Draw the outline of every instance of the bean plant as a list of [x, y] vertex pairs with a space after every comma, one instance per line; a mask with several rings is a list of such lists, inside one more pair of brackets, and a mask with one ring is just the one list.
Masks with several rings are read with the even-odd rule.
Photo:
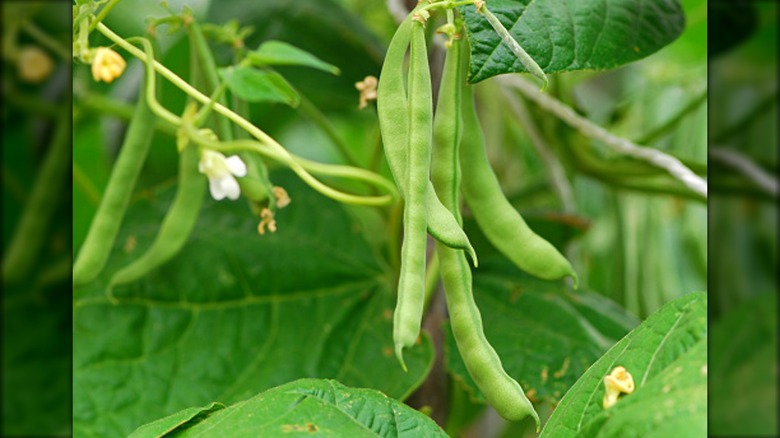
[[[311, 434], [338, 436], [702, 436], [706, 431], [706, 217], [702, 215], [708, 197], [704, 155], [706, 58], [698, 52], [700, 1], [487, 0], [228, 2], [76, 0], [72, 5], [74, 227], [73, 288], [73, 434], [77, 436], [275, 436]], [[34, 249], [21, 244], [4, 254], [3, 273], [9, 282], [24, 280]], [[31, 220], [17, 232], [34, 236], [51, 216], [30, 204]], [[61, 150], [51, 147], [52, 163], [62, 161]], [[52, 202], [45, 194], [32, 194], [38, 203]]]

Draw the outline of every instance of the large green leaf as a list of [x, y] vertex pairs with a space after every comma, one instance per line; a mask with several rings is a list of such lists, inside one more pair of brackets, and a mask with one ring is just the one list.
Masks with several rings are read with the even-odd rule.
[[[257, 235], [257, 221], [243, 202], [207, 202], [193, 234], [183, 251], [173, 260], [138, 283], [114, 290], [119, 305], [110, 304], [105, 295], [105, 284], [115, 270], [139, 255], [151, 243], [170, 196], [131, 206], [118, 246], [100, 280], [75, 292], [74, 317], [74, 428], [78, 436], [124, 436], [143, 424], [185, 408], [215, 402], [229, 404], [244, 400], [266, 389], [302, 377], [334, 378], [350, 386], [375, 388], [395, 398], [404, 399], [421, 383], [431, 367], [434, 353], [428, 337], [408, 353], [409, 374], [402, 371], [394, 358], [391, 338], [395, 276], [364, 237], [361, 224], [336, 203], [316, 194], [289, 174], [272, 175], [275, 182], [287, 188], [293, 203], [276, 214], [278, 230], [275, 234]], [[139, 243], [129, 254], [122, 250], [134, 241]]]
[[[685, 19], [679, 0], [538, 0], [489, 0], [487, 5], [515, 39], [546, 73], [581, 70], [610, 69], [648, 56], [674, 40], [683, 31]], [[527, 71], [482, 15], [476, 12], [474, 5], [459, 8], [465, 16], [471, 48], [471, 60], [469, 82], [475, 83], [496, 75]]]
[[[542, 432], [542, 437], [620, 437], [631, 436], [654, 437], [680, 437], [705, 436], [707, 429], [707, 355], [706, 342], [707, 320], [707, 302], [705, 293], [692, 293], [666, 304], [613, 347], [584, 374], [564, 397]], [[611, 408], [605, 409], [601, 403], [605, 392], [603, 380], [617, 366], [623, 366], [633, 377], [635, 384], [634, 393], [624, 396]]]
[[[536, 279], [516, 269], [502, 258], [481, 258], [480, 266], [474, 273], [474, 295], [482, 315], [486, 335], [500, 356], [506, 371], [522, 385], [530, 399], [556, 402], [588, 367], [616, 342], [638, 324], [637, 320], [612, 302], [593, 292], [580, 291], [572, 292], [561, 282], [549, 282]], [[476, 401], [485, 401], [469, 375], [457, 350], [451, 330], [447, 329], [446, 364], [455, 379], [462, 382]]]
[[[245, 401], [240, 402], [217, 412], [199, 416], [192, 421], [191, 414], [201, 408], [193, 408], [177, 415], [191, 418], [170, 433], [180, 437], [214, 436], [251, 437], [296, 434], [360, 437], [444, 437], [448, 436], [429, 417], [375, 390], [350, 388], [332, 380], [302, 379], [269, 390]], [[133, 434], [133, 438], [148, 438], [162, 436], [143, 426]], [[169, 417], [165, 421], [174, 420]]]

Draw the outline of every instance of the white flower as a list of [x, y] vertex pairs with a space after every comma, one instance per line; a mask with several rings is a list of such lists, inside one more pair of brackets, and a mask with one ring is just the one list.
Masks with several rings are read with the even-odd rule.
[[210, 193], [215, 200], [220, 200], [226, 197], [232, 200], [236, 200], [240, 194], [240, 188], [235, 177], [241, 177], [246, 176], [247, 172], [246, 166], [239, 156], [234, 155], [229, 157], [213, 150], [203, 149], [199, 165], [199, 171], [207, 176], [209, 180]]

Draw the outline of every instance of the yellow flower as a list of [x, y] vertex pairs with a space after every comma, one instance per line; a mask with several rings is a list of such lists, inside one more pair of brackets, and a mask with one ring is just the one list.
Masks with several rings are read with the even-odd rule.
[[111, 49], [106, 47], [100, 47], [96, 49], [92, 65], [92, 74], [95, 81], [103, 81], [107, 83], [110, 83], [122, 74], [126, 66], [126, 62], [118, 53]]
[[635, 387], [632, 375], [622, 366], [619, 366], [614, 368], [610, 374], [604, 378], [604, 382], [606, 391], [603, 401], [603, 407], [606, 409], [611, 407], [616, 404], [621, 393], [629, 394], [633, 392]]

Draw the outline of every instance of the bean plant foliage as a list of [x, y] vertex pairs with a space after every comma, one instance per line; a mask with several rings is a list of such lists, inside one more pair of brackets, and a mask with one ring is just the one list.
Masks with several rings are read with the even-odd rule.
[[[684, 111], [674, 123], [649, 117], [664, 129], [665, 152], [656, 143], [605, 150], [612, 137], [597, 122], [623, 135], [637, 115], [607, 117], [587, 105], [555, 112], [536, 97], [576, 105], [577, 96], [563, 85], [597, 90], [598, 73], [651, 56], [684, 34], [686, 12], [699, 0], [552, 0], [424, 1], [405, 10], [404, 2], [329, 0], [282, 2], [151, 2], [131, 11], [127, 2], [77, 0], [74, 5], [74, 152], [73, 433], [82, 437], [243, 436], [329, 435], [334, 436], [459, 436], [487, 405], [504, 414], [500, 403], [527, 398], [529, 411], [512, 418], [526, 436], [624, 436], [636, 427], [666, 436], [686, 436], [706, 430], [706, 297], [703, 274], [687, 264], [644, 299], [632, 293], [647, 276], [636, 266], [638, 223], [624, 205], [661, 203], [674, 231], [690, 237], [686, 248], [671, 239], [657, 239], [655, 252], [696, 252], [703, 237], [695, 211], [707, 198], [689, 182], [707, 171], [693, 165], [702, 155], [670, 140], [678, 130], [697, 135], [704, 126]], [[445, 221], [429, 226], [418, 299], [424, 328], [402, 354], [394, 327], [404, 276], [408, 208], [431, 213], [431, 195], [424, 206], [412, 205], [398, 165], [387, 152], [387, 120], [377, 120], [377, 80], [382, 88], [384, 51], [396, 32], [412, 29], [414, 45], [424, 40], [430, 64], [434, 90], [460, 90], [452, 104], [460, 124], [461, 99], [474, 94], [487, 150], [515, 221], [528, 224], [546, 246], [527, 249], [531, 268], [521, 268], [491, 241], [480, 213], [448, 202], [434, 213]], [[466, 312], [447, 312], [441, 280], [453, 272], [433, 247], [457, 250]], [[571, 264], [568, 278], [539, 279], [533, 253]], [[436, 56], [462, 44], [463, 62], [447, 63], [462, 81], [446, 89]], [[605, 401], [605, 379], [622, 366], [634, 380], [611, 404]], [[530, 80], [532, 94], [491, 77], [516, 77], [526, 71], [554, 86], [545, 92]], [[137, 114], [154, 115], [153, 134], [130, 139]], [[398, 81], [410, 115], [422, 108], [403, 84], [419, 85], [417, 76]], [[512, 383], [497, 388], [483, 378], [486, 367]], [[408, 123], [409, 138], [422, 138], [419, 120], [396, 113]], [[620, 75], [661, 81], [638, 67]], [[419, 71], [411, 56], [395, 72]], [[464, 162], [455, 165], [450, 176], [457, 183]], [[570, 114], [597, 128], [581, 130]], [[133, 195], [110, 201], [120, 187]], [[449, 389], [434, 391], [430, 383], [445, 381]], [[638, 109], [642, 98], [622, 96]], [[463, 340], [463, 327], [480, 342]], [[473, 246], [477, 261], [462, 255]], [[616, 113], [621, 104], [605, 99]]]
[[[633, 0], [496, 0], [488, 3], [491, 9], [514, 38], [519, 41], [545, 72], [550, 73], [588, 69], [597, 70], [610, 69], [646, 57], [668, 44], [680, 35], [684, 28], [685, 20], [680, 3], [676, 0], [664, 0], [649, 2]], [[474, 83], [501, 74], [527, 71], [486, 21], [476, 11], [475, 6], [462, 6], [469, 36], [475, 42], [471, 47], [470, 82]]]

